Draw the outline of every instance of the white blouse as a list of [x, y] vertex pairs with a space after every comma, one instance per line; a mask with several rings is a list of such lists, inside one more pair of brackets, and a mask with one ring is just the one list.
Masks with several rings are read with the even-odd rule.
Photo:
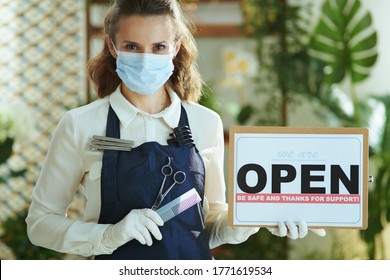
[[[169, 91], [171, 105], [163, 111], [157, 114], [149, 114], [139, 110], [124, 98], [119, 88], [109, 96], [95, 101], [89, 104], [69, 111], [63, 116], [53, 134], [50, 146], [39, 177], [32, 193], [32, 201], [26, 221], [28, 226], [28, 235], [33, 244], [61, 252], [86, 256], [112, 253], [112, 249], [107, 248], [100, 243], [103, 235], [109, 224], [97, 224], [99, 217], [101, 204], [100, 181], [102, 162], [102, 152], [90, 151], [89, 142], [93, 135], [105, 135], [107, 115], [110, 104], [120, 120], [120, 130], [121, 138], [134, 141], [134, 146], [138, 146], [145, 142], [154, 141], [166, 146], [172, 128], [176, 127], [179, 121], [182, 103], [178, 96], [173, 91]], [[188, 118], [193, 138], [206, 167], [205, 186], [204, 212], [206, 219], [206, 230], [209, 236], [210, 247], [214, 248], [224, 243], [240, 243], [244, 241], [252, 234], [258, 231], [258, 228], [233, 228], [228, 225], [227, 215], [226, 190], [223, 171], [224, 157], [224, 150], [223, 127], [220, 117], [214, 112], [196, 103], [187, 103], [183, 102]], [[86, 200], [83, 221], [75, 220], [67, 218], [67, 211], [80, 185]]]

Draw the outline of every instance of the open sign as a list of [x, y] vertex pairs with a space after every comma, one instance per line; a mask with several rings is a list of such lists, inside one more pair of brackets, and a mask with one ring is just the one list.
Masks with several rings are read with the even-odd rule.
[[232, 127], [230, 131], [229, 172], [229, 215], [232, 226], [275, 226], [280, 221], [291, 220], [297, 222], [303, 218], [310, 227], [332, 227], [355, 228], [363, 229], [367, 227], [368, 160], [368, 130], [364, 128], [305, 128], [283, 127]]

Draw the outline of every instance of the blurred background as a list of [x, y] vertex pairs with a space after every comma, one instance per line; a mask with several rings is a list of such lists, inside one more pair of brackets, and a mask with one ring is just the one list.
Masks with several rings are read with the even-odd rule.
[[[369, 186], [368, 228], [364, 230], [328, 229], [326, 237], [321, 238], [309, 233], [305, 239], [296, 240], [274, 237], [265, 228], [241, 245], [224, 245], [214, 250], [215, 259], [390, 259], [390, 84], [388, 75], [390, 66], [390, 34], [388, 30], [390, 1], [371, 0], [182, 0], [182, 7], [197, 27], [195, 35], [200, 54], [198, 61], [200, 70], [205, 82], [201, 103], [220, 114], [227, 135], [231, 125], [262, 125], [336, 127], [367, 127], [369, 131], [370, 157], [369, 172], [375, 179]], [[25, 219], [32, 189], [38, 176], [54, 129], [65, 111], [85, 104], [97, 98], [86, 75], [86, 62], [102, 49], [102, 22], [110, 1], [99, 0], [0, 0], [0, 259], [80, 259], [79, 256], [62, 254], [34, 246], [27, 240]], [[69, 211], [69, 216], [81, 220], [84, 200], [79, 192]], [[226, 137], [226, 170], [228, 157], [228, 137]]]

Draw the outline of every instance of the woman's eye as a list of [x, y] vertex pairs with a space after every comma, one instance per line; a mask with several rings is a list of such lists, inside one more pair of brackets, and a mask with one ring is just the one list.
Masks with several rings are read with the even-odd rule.
[[164, 51], [166, 49], [165, 45], [158, 45], [155, 47], [157, 51]]
[[129, 44], [125, 46], [125, 49], [131, 51], [138, 50], [138, 47], [135, 45], [134, 45]]

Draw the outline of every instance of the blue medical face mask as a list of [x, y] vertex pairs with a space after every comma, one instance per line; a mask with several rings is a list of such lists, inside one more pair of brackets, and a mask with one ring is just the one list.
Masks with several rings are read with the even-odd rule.
[[154, 93], [164, 85], [172, 74], [174, 69], [173, 60], [173, 53], [165, 54], [135, 53], [125, 52], [117, 50], [114, 45], [114, 47], [118, 55], [116, 63], [117, 67], [116, 72], [124, 84], [131, 90], [143, 95], [149, 95]]

